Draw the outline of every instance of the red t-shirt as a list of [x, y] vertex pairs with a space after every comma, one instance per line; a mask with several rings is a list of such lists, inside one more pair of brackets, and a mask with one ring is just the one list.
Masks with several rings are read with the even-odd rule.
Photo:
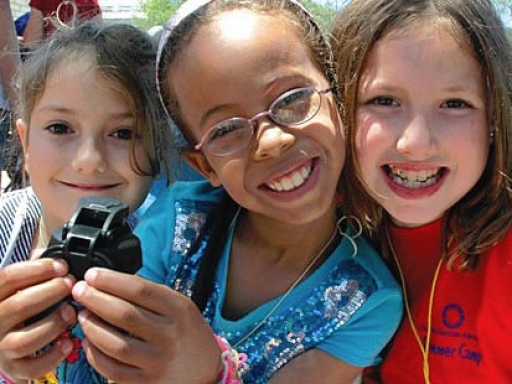
[[[465, 272], [449, 271], [443, 265], [435, 289], [430, 344], [428, 356], [431, 383], [494, 383], [499, 384], [512, 383], [512, 278], [512, 230], [505, 239], [480, 258], [477, 269]], [[442, 224], [438, 221], [420, 229], [392, 228], [391, 234], [395, 249], [406, 277], [407, 287], [411, 294], [409, 301], [414, 322], [423, 345], [426, 337], [429, 297], [434, 271], [440, 257], [439, 242]], [[397, 384], [423, 382], [423, 360], [418, 343], [412, 332], [405, 311], [403, 321], [380, 368], [380, 378], [377, 382]], [[372, 382], [369, 373], [376, 374], [371, 369], [366, 372], [364, 383]]]
[[[68, 23], [72, 20], [73, 12], [73, 8], [69, 1], [64, 0], [30, 0], [29, 5], [32, 8], [39, 9], [42, 13], [44, 18], [53, 17], [57, 17], [57, 11], [59, 8], [59, 13], [58, 15], [61, 21]], [[101, 9], [98, 3], [98, 0], [75, 0], [78, 11], [78, 20], [92, 19], [96, 16], [101, 14]], [[48, 37], [55, 29], [53, 25], [50, 21], [45, 21], [44, 26], [44, 37]], [[62, 5], [59, 7], [62, 2]]]

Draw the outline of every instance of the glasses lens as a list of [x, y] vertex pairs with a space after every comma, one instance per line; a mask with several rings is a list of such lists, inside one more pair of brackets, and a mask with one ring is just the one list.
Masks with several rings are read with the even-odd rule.
[[319, 109], [321, 100], [320, 94], [314, 88], [299, 88], [286, 93], [276, 100], [271, 107], [271, 116], [277, 123], [287, 125], [295, 125], [303, 123], [313, 118]]
[[221, 122], [212, 129], [206, 140], [204, 145], [209, 152], [216, 155], [225, 155], [233, 153], [244, 146], [251, 137], [252, 135], [252, 128], [250, 125], [248, 120], [241, 118], [233, 118]]

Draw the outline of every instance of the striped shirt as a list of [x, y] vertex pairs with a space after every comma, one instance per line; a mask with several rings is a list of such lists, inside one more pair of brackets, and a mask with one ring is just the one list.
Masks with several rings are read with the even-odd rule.
[[8, 265], [17, 262], [29, 259], [32, 246], [32, 242], [41, 216], [41, 204], [30, 186], [16, 191], [3, 193], [0, 197], [0, 269]]

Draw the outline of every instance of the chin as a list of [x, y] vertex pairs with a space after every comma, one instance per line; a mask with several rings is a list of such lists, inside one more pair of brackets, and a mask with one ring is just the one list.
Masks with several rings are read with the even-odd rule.
[[423, 212], [411, 212], [403, 213], [405, 212], [395, 213], [392, 210], [387, 212], [392, 216], [392, 220], [395, 225], [401, 227], [406, 227], [410, 228], [419, 227], [428, 224], [437, 220], [443, 215], [441, 214], [437, 215], [430, 212], [427, 213]]

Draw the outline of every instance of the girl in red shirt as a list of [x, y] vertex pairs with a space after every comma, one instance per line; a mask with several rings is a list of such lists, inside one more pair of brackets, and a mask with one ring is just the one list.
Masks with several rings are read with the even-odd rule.
[[347, 157], [348, 174], [360, 175], [357, 183], [371, 195], [369, 200], [363, 192], [344, 197], [357, 199], [357, 204], [352, 205], [368, 215], [368, 229], [403, 286], [406, 314], [384, 360], [377, 381], [387, 383], [512, 383], [512, 355], [509, 351], [512, 341], [512, 269], [511, 154], [509, 146], [512, 141], [512, 61], [511, 50], [502, 22], [490, 0], [367, 0], [350, 2], [335, 23], [333, 43], [336, 54], [339, 80], [344, 92], [344, 126], [357, 128], [348, 134], [349, 152], [357, 154], [356, 158]]

